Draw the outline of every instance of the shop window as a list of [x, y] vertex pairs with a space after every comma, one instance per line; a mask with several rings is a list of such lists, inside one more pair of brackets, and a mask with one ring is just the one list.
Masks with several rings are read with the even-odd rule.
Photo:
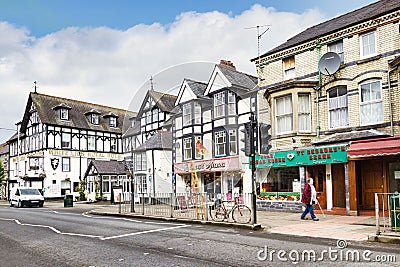
[[328, 95], [329, 99], [328, 98], [329, 120], [330, 128], [344, 127], [348, 126], [348, 106], [347, 89], [345, 86], [341, 86], [332, 89], [328, 91]]
[[277, 130], [277, 134], [291, 133], [293, 130], [293, 116], [292, 103], [292, 99], [291, 95], [287, 95], [289, 96], [280, 97], [276, 99], [276, 116]]
[[310, 132], [311, 130], [311, 119], [310, 98], [310, 94], [299, 94], [298, 97], [298, 126], [299, 132]]
[[375, 81], [369, 81], [361, 84], [360, 89], [360, 115], [361, 125], [367, 125], [372, 124], [379, 123], [383, 122], [383, 111], [382, 94], [381, 81], [373, 80]]

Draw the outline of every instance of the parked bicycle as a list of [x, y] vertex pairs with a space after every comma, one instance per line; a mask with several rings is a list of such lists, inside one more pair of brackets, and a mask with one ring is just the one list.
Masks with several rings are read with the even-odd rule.
[[[217, 200], [214, 205], [210, 206], [210, 216], [213, 221], [220, 221], [229, 220], [230, 214], [232, 214], [232, 218], [234, 222], [241, 223], [249, 223], [251, 220], [251, 212], [250, 208], [243, 204], [238, 204], [237, 199], [233, 200]], [[226, 204], [229, 203], [235, 203], [231, 206]]]

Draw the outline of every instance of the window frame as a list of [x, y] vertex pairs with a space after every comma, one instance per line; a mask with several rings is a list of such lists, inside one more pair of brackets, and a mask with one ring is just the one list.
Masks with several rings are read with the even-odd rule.
[[139, 152], [134, 154], [135, 160], [135, 171], [146, 171], [147, 167], [147, 157], [146, 152]]
[[182, 142], [183, 144], [182, 148], [183, 158], [185, 160], [189, 160], [193, 159], [193, 145], [192, 137], [185, 137], [187, 138], [183, 138]]
[[63, 120], [69, 120], [69, 110], [65, 108], [60, 108], [60, 119]]
[[[365, 81], [359, 85], [359, 97], [360, 119], [360, 125], [363, 126], [378, 124], [384, 122], [384, 118], [383, 113], [384, 109], [382, 83], [382, 81], [378, 79], [371, 79], [366, 81]], [[380, 98], [378, 99], [374, 99], [366, 101], [361, 100], [363, 99], [362, 91], [362, 87], [368, 84], [368, 85], [372, 85], [374, 83], [379, 83], [379, 90]], [[372, 121], [367, 121], [363, 122], [363, 117], [362, 106], [365, 106], [370, 105], [371, 107], [375, 104], [380, 104], [381, 112], [376, 112], [370, 111], [371, 114], [376, 114], [381, 116], [382, 117], [375, 116], [376, 120]], [[371, 86], [369, 89], [371, 94], [373, 89]], [[368, 119], [368, 117], [372, 118], [374, 116], [366, 116]]]
[[117, 152], [118, 145], [117, 138], [113, 137], [111, 137], [110, 140], [110, 152]]
[[182, 122], [183, 126], [188, 126], [192, 124], [192, 106], [190, 102], [188, 103], [183, 104], [182, 109]]
[[113, 116], [110, 116], [109, 119], [109, 126], [115, 128], [117, 127], [117, 118]]
[[343, 40], [339, 40], [339, 41], [328, 44], [328, 52], [334, 52], [339, 55], [342, 64], [343, 62], [344, 64], [344, 51]]
[[[278, 97], [275, 98], [275, 110], [276, 130], [276, 134], [279, 135], [291, 133], [293, 133], [293, 115], [294, 117], [293, 110], [293, 98], [291, 94], [287, 95], [286, 95]], [[286, 104], [285, 107], [285, 113], [279, 114], [278, 113], [278, 102], [280, 99], [284, 99], [286, 98], [290, 99], [290, 106], [291, 112], [286, 112]], [[290, 118], [291, 126], [289, 130], [284, 129], [283, 131], [280, 131], [279, 122], [280, 119], [287, 118], [285, 117]]]
[[[97, 150], [96, 149], [96, 136], [92, 135], [88, 135], [87, 140], [87, 149], [91, 151]], [[91, 139], [93, 139], [93, 143], [90, 142]], [[90, 145], [92, 144], [93, 146]]]
[[[218, 157], [227, 156], [226, 150], [227, 146], [227, 134], [225, 130], [219, 130], [214, 132], [214, 151], [215, 157]], [[216, 141], [221, 138], [222, 138], [222, 142]], [[218, 153], [219, 151], [223, 152], [222, 154]], [[219, 147], [220, 146], [222, 147]]]
[[71, 158], [69, 157], [62, 157], [61, 162], [62, 173], [63, 172], [70, 172], [71, 170]]
[[[367, 33], [360, 34], [360, 58], [362, 59], [372, 57], [376, 55], [377, 55], [377, 31], [375, 30], [371, 30], [373, 31], [365, 32]], [[369, 50], [372, 50], [370, 48], [373, 44], [373, 48], [374, 50], [371, 54], [371, 51], [367, 54], [365, 54], [365, 47], [367, 47], [367, 46], [364, 46], [364, 38], [367, 38], [368, 36], [368, 51]], [[370, 36], [373, 35], [373, 42], [370, 42], [370, 40], [369, 36]]]
[[[236, 129], [230, 129], [228, 130], [229, 140], [229, 155], [238, 155], [238, 145], [237, 140], [238, 134]], [[232, 151], [232, 146], [234, 146], [234, 151]], [[232, 140], [233, 139], [235, 140]]]
[[214, 114], [214, 118], [219, 118], [224, 117], [226, 113], [225, 109], [226, 101], [226, 95], [224, 90], [213, 95], [213, 104]]
[[91, 123], [94, 125], [99, 125], [99, 114], [93, 113], [91, 115]]
[[[297, 126], [299, 134], [300, 133], [310, 133], [311, 131], [312, 126], [311, 123], [312, 122], [311, 117], [311, 94], [309, 93], [300, 93], [297, 95], [298, 99], [297, 112], [298, 124]], [[308, 106], [307, 104], [308, 110], [303, 112], [303, 111], [300, 110], [301, 106], [300, 105], [300, 98], [304, 96], [308, 98]], [[307, 116], [307, 122], [309, 127], [306, 129], [301, 129], [300, 126], [300, 116]]]
[[[329, 129], [336, 129], [346, 127], [350, 126], [349, 125], [348, 104], [348, 91], [346, 86], [337, 86], [327, 90], [328, 112], [328, 117]], [[344, 113], [340, 111], [346, 111], [346, 117], [343, 122], [342, 116], [339, 116], [339, 120], [337, 124], [338, 125], [332, 125], [332, 114], [335, 112], [339, 112], [339, 114]], [[331, 99], [337, 99], [339, 103], [340, 102], [346, 102], [346, 106], [337, 106], [339, 105], [338, 103], [336, 107], [332, 107], [331, 103]], [[333, 97], [332, 98], [331, 94], [335, 91], [337, 96]], [[341, 94], [340, 90], [345, 91], [345, 94]], [[343, 100], [339, 101], [339, 97], [347, 100]]]
[[283, 66], [284, 80], [288, 80], [292, 79], [296, 77], [295, 64], [295, 56], [291, 56], [282, 60]]
[[[71, 148], [72, 142], [72, 136], [70, 132], [62, 132], [61, 135], [61, 148]], [[67, 143], [67, 141], [64, 139], [67, 138], [68, 135], [68, 138], [68, 145], [64, 145]]]

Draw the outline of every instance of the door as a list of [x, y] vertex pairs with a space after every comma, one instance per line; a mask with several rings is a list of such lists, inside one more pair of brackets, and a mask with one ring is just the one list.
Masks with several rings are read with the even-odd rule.
[[383, 161], [363, 161], [361, 164], [361, 175], [363, 192], [362, 196], [363, 206], [362, 204], [363, 209], [375, 209], [375, 198], [374, 193], [384, 193], [384, 178]]
[[314, 185], [317, 192], [317, 197], [321, 207], [326, 209], [326, 183], [325, 178], [326, 174], [325, 169], [325, 165], [317, 165], [313, 166], [308, 166], [307, 169], [307, 178], [313, 178], [314, 182]]
[[332, 178], [333, 192], [333, 207], [340, 208], [346, 208], [345, 180], [344, 165], [342, 164], [332, 164], [332, 175], [331, 180]]

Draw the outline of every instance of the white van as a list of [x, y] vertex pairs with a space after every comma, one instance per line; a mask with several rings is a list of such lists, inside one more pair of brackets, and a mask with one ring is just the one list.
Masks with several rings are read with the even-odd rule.
[[44, 202], [44, 198], [38, 189], [34, 188], [26, 187], [19, 187], [15, 188], [12, 188], [12, 189], [10, 193], [10, 205], [11, 207], [15, 205], [18, 207], [30, 206], [34, 206], [43, 207]]

